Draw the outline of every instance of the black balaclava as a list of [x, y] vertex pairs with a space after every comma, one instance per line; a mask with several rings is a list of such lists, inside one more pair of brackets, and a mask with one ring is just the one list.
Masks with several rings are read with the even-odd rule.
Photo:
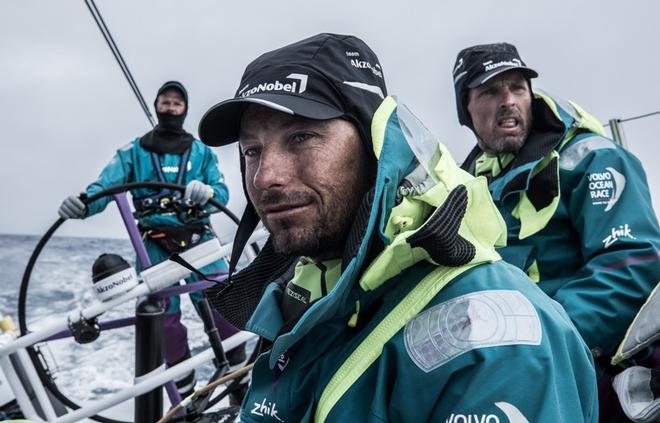
[[[194, 137], [183, 129], [183, 123], [187, 114], [188, 106], [188, 95], [184, 86], [180, 83], [176, 81], [168, 81], [161, 86], [154, 101], [154, 106], [158, 120], [158, 124], [154, 129], [143, 136], [140, 141], [140, 145], [146, 150], [160, 154], [182, 154], [190, 148]], [[157, 111], [157, 103], [158, 97], [166, 91], [173, 89], [179, 91], [183, 97], [185, 104], [184, 112], [180, 115], [174, 115], [167, 113], [161, 113]]]

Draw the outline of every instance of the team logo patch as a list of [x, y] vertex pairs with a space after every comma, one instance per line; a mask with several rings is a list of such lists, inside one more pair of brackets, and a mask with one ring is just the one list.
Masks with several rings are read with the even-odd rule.
[[480, 348], [517, 344], [540, 345], [542, 334], [540, 320], [534, 307], [529, 300], [518, 291], [504, 290], [490, 290], [477, 292], [458, 297], [430, 308], [417, 316], [406, 325], [404, 331], [404, 341], [407, 352], [414, 363], [423, 371], [428, 373], [449, 361], [469, 351]]
[[593, 205], [605, 205], [604, 211], [607, 212], [613, 208], [620, 198], [624, 191], [626, 184], [626, 179], [624, 175], [612, 167], [607, 167], [605, 172], [594, 172], [587, 175], [590, 199]]

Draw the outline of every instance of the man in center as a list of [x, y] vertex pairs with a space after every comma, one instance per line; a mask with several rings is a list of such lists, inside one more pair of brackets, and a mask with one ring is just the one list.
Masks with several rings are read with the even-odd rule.
[[405, 106], [387, 95], [383, 72], [375, 53], [360, 39], [346, 35], [321, 34], [261, 55], [247, 67], [234, 98], [215, 105], [200, 122], [200, 138], [210, 146], [239, 142], [244, 189], [249, 200], [235, 240], [233, 258], [237, 257], [260, 219], [272, 234], [253, 264], [233, 276], [230, 288], [210, 289], [209, 299], [230, 321], [269, 340], [271, 348], [255, 362], [251, 386], [240, 411], [241, 422], [460, 421], [473, 416], [479, 421], [522, 422], [597, 421], [595, 376], [590, 354], [563, 310], [545, 295], [518, 269], [502, 261], [494, 248], [505, 240], [506, 228], [489, 195], [487, 184], [459, 169], [444, 146], [438, 143], [429, 149], [424, 127]]

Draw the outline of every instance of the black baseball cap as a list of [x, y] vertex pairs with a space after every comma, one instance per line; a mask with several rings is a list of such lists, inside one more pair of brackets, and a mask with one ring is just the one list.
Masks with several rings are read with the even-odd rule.
[[503, 42], [499, 43], [477, 45], [466, 48], [459, 52], [454, 66], [453, 73], [458, 115], [460, 123], [471, 127], [472, 122], [467, 109], [467, 96], [469, 89], [478, 87], [497, 75], [513, 69], [521, 71], [528, 80], [537, 77], [538, 73], [527, 66], [521, 58], [515, 46], [508, 43]]
[[354, 36], [322, 33], [261, 55], [246, 67], [234, 98], [223, 101], [210, 108], [201, 119], [199, 127], [200, 138], [206, 145], [219, 146], [238, 141], [242, 113], [248, 104], [257, 104], [293, 115], [322, 120], [344, 117], [354, 123], [363, 139], [370, 143], [370, 132], [371, 120], [375, 111], [387, 94], [382, 68], [376, 55], [363, 41]]

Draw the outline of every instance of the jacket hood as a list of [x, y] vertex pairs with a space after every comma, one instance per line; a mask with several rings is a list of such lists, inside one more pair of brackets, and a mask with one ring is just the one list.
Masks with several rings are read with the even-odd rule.
[[[606, 136], [605, 130], [597, 118], [587, 112], [574, 102], [550, 95], [542, 90], [538, 89], [534, 91], [534, 98], [542, 100], [545, 104], [552, 112], [564, 125], [567, 131], [572, 128], [574, 132], [577, 129], [595, 133], [602, 136]], [[563, 147], [564, 143], [559, 146]]]
[[[359, 232], [362, 234], [350, 257], [344, 256], [343, 271], [333, 290], [311, 306], [289, 332], [280, 335], [270, 312], [278, 300], [276, 283], [269, 285], [247, 326], [248, 330], [278, 335], [271, 352], [271, 366], [275, 365], [277, 357], [320, 323], [334, 319], [345, 319], [348, 326], [357, 319], [363, 306], [384, 293], [380, 288], [397, 281], [391, 279], [417, 263], [424, 261], [443, 266], [458, 266], [498, 260], [494, 247], [506, 245], [506, 229], [503, 219], [491, 201], [485, 178], [474, 178], [458, 167], [445, 147], [436, 140], [405, 106], [398, 104], [394, 97], [387, 97], [375, 113], [371, 126], [373, 153], [377, 160], [377, 174], [368, 204], [368, 213]], [[374, 255], [369, 249], [375, 239], [383, 247]]]

